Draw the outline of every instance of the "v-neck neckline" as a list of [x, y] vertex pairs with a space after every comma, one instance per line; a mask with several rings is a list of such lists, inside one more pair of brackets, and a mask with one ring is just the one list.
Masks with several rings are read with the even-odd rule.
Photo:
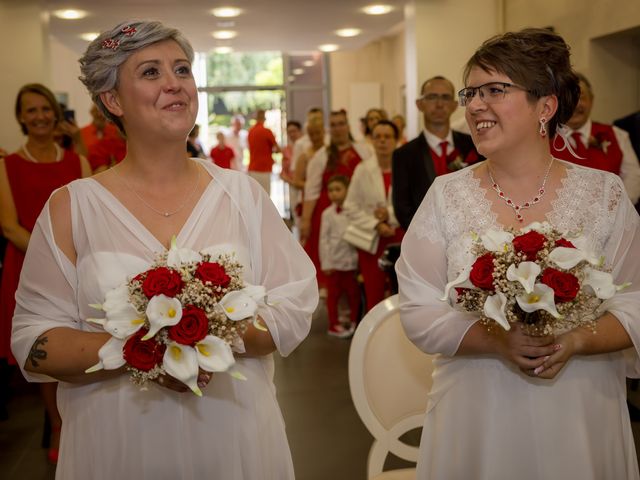
[[[479, 163], [470, 169], [470, 176], [477, 189], [481, 194], [486, 206], [487, 211], [487, 215], [494, 228], [505, 230], [508, 228], [513, 228], [517, 230], [537, 221], [529, 222], [514, 226], [506, 225], [499, 221], [499, 215], [492, 208], [496, 199], [492, 199], [487, 196], [489, 189], [481, 187], [481, 179], [476, 176], [474, 170], [482, 163]], [[565, 168], [565, 174], [560, 180], [560, 186], [554, 191], [555, 197], [550, 202], [550, 210], [544, 213], [544, 219], [539, 221], [551, 223], [556, 213], [556, 204], [561, 198], [563, 193], [566, 189], [567, 185], [571, 178], [571, 172], [574, 166], [569, 163], [556, 158], [555, 160], [563, 164]]]
[[[117, 208], [122, 211], [135, 228], [134, 230], [146, 238], [141, 240], [149, 240], [157, 245], [150, 250], [157, 252], [165, 252], [169, 250], [160, 239], [155, 236], [144, 223], [125, 206], [120, 199], [115, 196], [108, 188], [94, 178], [90, 177], [88, 179], [96, 184], [101, 192], [108, 197]], [[207, 196], [215, 180], [208, 168], [204, 168], [209, 177], [209, 181], [190, 213], [175, 235], [179, 245], [184, 245], [183, 238], [186, 231], [190, 230], [203, 207], [205, 197]]]

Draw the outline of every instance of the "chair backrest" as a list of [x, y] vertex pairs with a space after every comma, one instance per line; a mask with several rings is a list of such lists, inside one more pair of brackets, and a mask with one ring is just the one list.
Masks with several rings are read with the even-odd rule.
[[407, 432], [423, 425], [428, 393], [431, 386], [432, 357], [422, 352], [408, 340], [400, 322], [397, 294], [381, 302], [365, 315], [358, 327], [352, 340], [349, 357], [349, 380], [352, 397], [358, 414], [374, 438], [368, 461], [368, 479], [382, 472], [385, 460], [389, 452], [405, 460], [417, 462], [418, 448], [402, 442], [399, 438]]

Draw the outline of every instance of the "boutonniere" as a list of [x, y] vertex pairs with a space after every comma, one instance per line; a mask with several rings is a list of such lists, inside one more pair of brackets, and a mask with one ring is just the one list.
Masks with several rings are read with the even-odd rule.
[[469, 165], [463, 158], [458, 150], [455, 148], [447, 157], [447, 167], [450, 172], [453, 172], [464, 168]]
[[605, 136], [598, 134], [594, 136], [590, 136], [588, 140], [588, 148], [593, 148], [602, 151], [606, 155], [608, 151], [608, 147], [612, 144]]

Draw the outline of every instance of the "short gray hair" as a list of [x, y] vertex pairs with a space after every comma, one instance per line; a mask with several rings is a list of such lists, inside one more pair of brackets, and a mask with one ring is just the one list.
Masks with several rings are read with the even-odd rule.
[[167, 40], [174, 40], [182, 49], [192, 64], [194, 57], [193, 48], [188, 40], [177, 29], [167, 26], [157, 21], [129, 21], [120, 24], [108, 31], [104, 32], [91, 42], [83, 56], [79, 59], [81, 74], [79, 78], [87, 89], [93, 101], [111, 122], [112, 120], [124, 134], [124, 127], [120, 119], [107, 110], [100, 98], [100, 94], [118, 87], [119, 79], [119, 68], [133, 53], [150, 45]]

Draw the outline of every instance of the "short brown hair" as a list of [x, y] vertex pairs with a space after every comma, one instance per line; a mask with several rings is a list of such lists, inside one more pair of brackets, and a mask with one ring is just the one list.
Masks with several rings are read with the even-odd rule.
[[516, 32], [510, 32], [496, 36], [484, 42], [466, 64], [463, 77], [466, 85], [471, 69], [477, 66], [488, 73], [495, 72], [505, 74], [515, 83], [527, 89], [529, 100], [535, 101], [544, 96], [555, 95], [558, 100], [558, 108], [553, 118], [549, 120], [548, 126], [550, 137], [555, 134], [557, 126], [566, 122], [572, 115], [580, 95], [579, 79], [570, 64], [570, 48], [561, 37], [548, 29], [529, 28]]
[[20, 116], [22, 112], [22, 107], [21, 102], [22, 96], [26, 93], [34, 93], [45, 97], [53, 109], [56, 119], [56, 124], [62, 120], [62, 111], [60, 106], [53, 93], [48, 88], [41, 84], [35, 83], [27, 84], [20, 88], [16, 98], [15, 107], [15, 116], [21, 128], [22, 134], [27, 135], [28, 133], [27, 128], [20, 120]]

